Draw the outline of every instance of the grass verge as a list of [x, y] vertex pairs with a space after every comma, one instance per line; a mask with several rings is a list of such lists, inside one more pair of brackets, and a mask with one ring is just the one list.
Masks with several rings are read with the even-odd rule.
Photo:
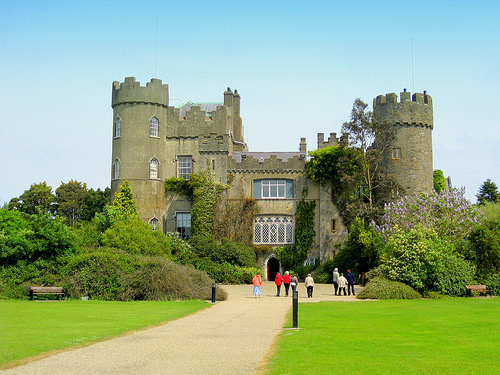
[[45, 353], [82, 346], [119, 336], [130, 331], [138, 330], [182, 317], [200, 310], [209, 306], [206, 302], [198, 300], [178, 301], [145, 301], [123, 302], [85, 301], [20, 301], [8, 300], [0, 302], [0, 369], [10, 367], [26, 362], [31, 358], [41, 356]]
[[[269, 355], [267, 364], [260, 373], [269, 375], [276, 374], [308, 375], [334, 373], [369, 374], [488, 374], [498, 373], [498, 354], [500, 350], [500, 298], [449, 298], [437, 300], [391, 300], [359, 302], [328, 302], [299, 304], [298, 329], [287, 329], [278, 337], [275, 351]], [[286, 328], [292, 327], [290, 315]]]

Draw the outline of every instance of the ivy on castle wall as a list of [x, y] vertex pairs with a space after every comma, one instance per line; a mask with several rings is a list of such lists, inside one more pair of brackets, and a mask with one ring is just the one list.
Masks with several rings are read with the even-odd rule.
[[253, 244], [253, 219], [258, 213], [257, 203], [255, 199], [251, 198], [242, 198], [238, 199], [233, 199], [229, 200], [221, 199], [216, 212], [214, 225], [216, 241], [221, 242], [223, 238], [250, 246]]
[[302, 193], [302, 197], [297, 206], [295, 218], [296, 222], [295, 229], [295, 243], [293, 246], [285, 247], [279, 247], [276, 251], [278, 260], [282, 263], [283, 268], [289, 270], [303, 264], [303, 262], [307, 259], [308, 253], [313, 243], [316, 233], [314, 229], [315, 221], [314, 222], [316, 203], [315, 201], [306, 201], [308, 191], [306, 187]]
[[205, 236], [214, 234], [214, 219], [217, 205], [219, 201], [221, 193], [225, 190], [229, 188], [229, 185], [218, 183], [215, 179], [211, 171], [208, 169], [198, 174], [192, 174], [189, 180], [177, 178], [170, 178], [165, 181], [165, 188], [166, 190], [186, 195], [192, 201], [191, 218], [191, 236]]

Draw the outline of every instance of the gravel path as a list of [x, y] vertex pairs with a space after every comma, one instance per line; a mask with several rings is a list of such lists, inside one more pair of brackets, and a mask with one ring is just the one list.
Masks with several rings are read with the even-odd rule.
[[[273, 282], [264, 282], [262, 288], [262, 297], [258, 299], [252, 297], [252, 285], [226, 285], [220, 286], [228, 291], [228, 301], [218, 302], [209, 308], [190, 316], [173, 321], [160, 326], [82, 348], [64, 352], [11, 369], [0, 371], [2, 375], [20, 374], [27, 375], [114, 374], [254, 374], [265, 355], [270, 348], [275, 337], [281, 332], [286, 316], [292, 305], [292, 298], [275, 297], [275, 287]], [[299, 284], [299, 303], [329, 300], [358, 301], [352, 296], [333, 296], [333, 286], [321, 284], [315, 286], [313, 299], [308, 299], [304, 285]], [[300, 304], [299, 306], [299, 328], [300, 326]]]

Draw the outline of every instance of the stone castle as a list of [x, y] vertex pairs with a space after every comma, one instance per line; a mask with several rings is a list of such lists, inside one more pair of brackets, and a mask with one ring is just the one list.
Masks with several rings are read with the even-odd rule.
[[[240, 112], [241, 98], [237, 91], [225, 90], [221, 103], [186, 103], [179, 107], [169, 106], [169, 86], [154, 78], [143, 87], [132, 77], [127, 77], [123, 83], [115, 81], [112, 86], [113, 131], [111, 191], [113, 197], [125, 179], [129, 181], [141, 218], [155, 229], [165, 232], [177, 232], [184, 237], [189, 237], [191, 225], [191, 203], [185, 196], [165, 191], [164, 180], [173, 177], [189, 178], [192, 173], [198, 173], [209, 168], [218, 182], [231, 184], [223, 198], [228, 202], [249, 199], [255, 200], [258, 214], [251, 219], [252, 237], [254, 245], [284, 246], [293, 244], [296, 208], [304, 190], [308, 192], [306, 199], [316, 201], [315, 226], [316, 237], [307, 262], [326, 261], [334, 256], [335, 244], [344, 242], [347, 231], [329, 193], [312, 183], [306, 176], [307, 146], [305, 137], [300, 139], [297, 152], [249, 152], [244, 140]], [[396, 94], [381, 95], [374, 99], [374, 114], [378, 120], [391, 122], [397, 130], [397, 138], [384, 156], [383, 166], [410, 195], [433, 189], [432, 139], [433, 119], [432, 99], [426, 92], [411, 94], [405, 90], [398, 99]], [[272, 277], [280, 267], [273, 251], [262, 255], [260, 262], [268, 278]], [[318, 133], [317, 148], [337, 145], [339, 140], [334, 132], [326, 139], [323, 133]]]

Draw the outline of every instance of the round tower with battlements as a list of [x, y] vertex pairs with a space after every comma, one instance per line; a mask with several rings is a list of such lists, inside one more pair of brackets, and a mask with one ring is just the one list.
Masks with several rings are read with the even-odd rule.
[[433, 190], [433, 167], [432, 144], [433, 112], [432, 97], [425, 92], [412, 94], [405, 89], [400, 95], [399, 100], [395, 93], [377, 96], [374, 100], [373, 107], [375, 120], [384, 121], [394, 125], [396, 132], [396, 137], [394, 141], [384, 154], [382, 165], [386, 172], [394, 176], [399, 185], [404, 189], [406, 195], [415, 195]]
[[127, 77], [124, 82], [113, 81], [112, 88], [113, 127], [111, 186], [112, 199], [124, 180], [128, 180], [141, 217], [144, 221], [159, 229], [163, 228], [164, 218], [166, 214], [164, 188], [165, 172], [167, 161], [167, 147], [165, 138], [169, 97], [168, 86], [158, 79], [153, 79], [144, 86], [137, 82], [134, 77]]

